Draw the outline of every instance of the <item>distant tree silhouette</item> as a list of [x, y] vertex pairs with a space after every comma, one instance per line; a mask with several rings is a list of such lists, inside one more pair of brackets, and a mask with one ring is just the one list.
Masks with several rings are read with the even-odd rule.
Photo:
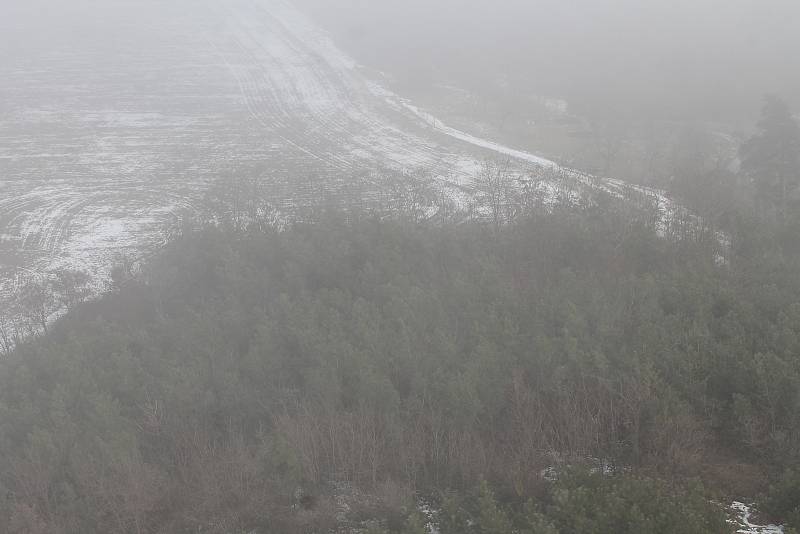
[[758, 123], [759, 133], [742, 145], [740, 152], [742, 163], [742, 169], [752, 181], [755, 189], [758, 210], [776, 213], [781, 219], [785, 219], [790, 203], [790, 198], [797, 189], [800, 178], [800, 127], [792, 115], [788, 104], [777, 96], [767, 96], [762, 111], [762, 116]]

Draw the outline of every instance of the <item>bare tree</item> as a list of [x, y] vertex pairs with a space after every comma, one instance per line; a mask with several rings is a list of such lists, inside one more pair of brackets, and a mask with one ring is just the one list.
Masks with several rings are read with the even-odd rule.
[[59, 304], [69, 309], [80, 303], [85, 301], [90, 295], [90, 291], [89, 287], [90, 277], [86, 272], [69, 270], [65, 270], [57, 272], [55, 283], [55, 288], [60, 300]]
[[133, 280], [140, 266], [137, 259], [129, 254], [122, 253], [118, 255], [110, 273], [111, 282], [113, 290], [118, 290]]
[[401, 175], [390, 178], [389, 185], [392, 197], [396, 203], [397, 211], [401, 216], [407, 218], [416, 223], [426, 219], [432, 207], [436, 206], [436, 192], [433, 186], [433, 178], [429, 172], [424, 169], [418, 169], [411, 172], [406, 172]]
[[15, 335], [12, 331], [12, 329], [9, 325], [5, 324], [0, 324], [0, 355], [5, 355], [10, 353], [15, 345], [17, 340]]
[[510, 169], [510, 160], [500, 163], [491, 160], [484, 162], [476, 179], [476, 183], [481, 195], [481, 202], [488, 208], [490, 217], [494, 225], [499, 226], [512, 220], [518, 212], [521, 196], [521, 186]]
[[56, 305], [53, 289], [46, 279], [33, 279], [25, 283], [20, 290], [21, 297], [20, 301], [25, 318], [29, 321], [29, 326], [33, 333], [37, 330], [46, 333], [48, 328], [48, 317], [55, 311]]

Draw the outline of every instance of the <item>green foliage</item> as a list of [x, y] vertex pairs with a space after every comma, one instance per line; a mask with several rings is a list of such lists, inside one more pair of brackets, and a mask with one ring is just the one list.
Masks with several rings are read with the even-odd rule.
[[553, 491], [548, 514], [558, 527], [560, 532], [571, 533], [601, 534], [611, 532], [622, 534], [646, 532], [656, 534], [726, 534], [729, 528], [721, 511], [710, 502], [700, 486], [674, 487], [661, 481], [635, 476], [610, 476], [582, 471], [576, 471], [561, 476]]
[[506, 534], [512, 531], [512, 526], [508, 514], [498, 505], [494, 493], [485, 480], [480, 483], [478, 503], [477, 527], [474, 531], [480, 534]]
[[520, 520], [521, 526], [520, 534], [559, 534], [559, 531], [553, 523], [551, 519], [546, 516], [539, 508], [534, 501], [530, 500], [525, 504], [522, 516]]
[[743, 145], [741, 150], [742, 168], [753, 180], [758, 198], [762, 204], [762, 208], [770, 208], [776, 210], [782, 218], [786, 218], [789, 208], [795, 204], [794, 193], [800, 183], [800, 126], [794, 118], [787, 103], [776, 96], [768, 96], [765, 100], [761, 119], [758, 125], [761, 132]]
[[444, 494], [442, 499], [441, 508], [438, 519], [439, 521], [439, 529], [442, 534], [462, 534], [471, 532], [473, 522], [462, 498], [452, 491]]
[[[569, 457], [613, 458], [617, 463], [691, 474], [707, 460], [708, 451], [724, 445], [740, 460], [785, 466], [800, 460], [800, 306], [800, 246], [755, 222], [744, 225], [726, 266], [715, 265], [714, 250], [702, 243], [661, 239], [652, 230], [631, 228], [627, 214], [604, 210], [580, 212], [557, 211], [496, 228], [474, 223], [434, 226], [375, 220], [294, 226], [281, 232], [208, 229], [176, 239], [140, 274], [100, 300], [81, 306], [51, 327], [46, 336], [26, 342], [0, 361], [0, 487], [20, 501], [3, 507], [1, 522], [48, 528], [57, 523], [77, 532], [112, 532], [121, 524], [148, 530], [198, 531], [224, 516], [231, 530], [262, 524], [272, 517], [323, 522], [324, 514], [296, 517], [282, 508], [294, 489], [339, 479], [370, 490], [391, 479], [403, 487], [476, 488], [484, 477], [522, 501], [535, 493], [548, 449]], [[627, 522], [658, 533], [661, 523], [650, 501], [663, 500], [669, 520], [678, 520], [678, 500], [667, 486], [635, 478], [609, 481], [590, 479], [573, 486], [560, 482], [548, 509], [500, 505], [486, 484], [475, 499], [445, 497], [440, 513], [441, 533], [501, 532], [510, 526], [532, 534], [603, 528]], [[702, 510], [688, 507], [683, 523], [713, 529]]]
[[771, 485], [767, 494], [762, 500], [760, 504], [760, 509], [771, 517], [775, 518], [796, 529], [800, 529], [800, 471], [793, 469], [787, 469], [775, 483]]
[[584, 470], [575, 469], [563, 472], [556, 483], [550, 487], [541, 503], [529, 501], [522, 506], [499, 503], [486, 482], [480, 484], [477, 497], [472, 504], [469, 499], [458, 500], [451, 496], [444, 501], [439, 527], [444, 534], [466, 533], [487, 534], [506, 534], [516, 532], [523, 534], [605, 534], [610, 532], [637, 534], [644, 532], [659, 534], [728, 534], [729, 526], [720, 508], [710, 502], [707, 494], [698, 484], [672, 485], [655, 479], [626, 475], [605, 475]]
[[368, 527], [362, 534], [390, 534], [390, 532], [385, 528], [377, 524], [373, 524]]
[[427, 521], [425, 517], [419, 512], [412, 512], [408, 518], [406, 524], [400, 534], [428, 534]]

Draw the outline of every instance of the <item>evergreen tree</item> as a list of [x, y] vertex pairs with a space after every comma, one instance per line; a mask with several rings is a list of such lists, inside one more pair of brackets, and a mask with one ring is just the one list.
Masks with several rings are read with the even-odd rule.
[[512, 525], [507, 513], [499, 506], [494, 494], [485, 479], [480, 485], [478, 525], [480, 534], [506, 534], [512, 532]]
[[402, 529], [402, 534], [428, 534], [427, 522], [424, 516], [419, 512], [410, 513], [403, 531]]
[[538, 508], [535, 502], [531, 500], [525, 504], [523, 518], [524, 527], [520, 532], [523, 534], [558, 534], [558, 530], [554, 525]]
[[755, 189], [759, 210], [774, 210], [784, 220], [790, 203], [790, 198], [800, 184], [800, 126], [792, 116], [788, 103], [775, 96], [767, 96], [762, 112], [762, 117], [758, 123], [759, 133], [746, 142], [741, 148], [742, 169], [752, 181]]

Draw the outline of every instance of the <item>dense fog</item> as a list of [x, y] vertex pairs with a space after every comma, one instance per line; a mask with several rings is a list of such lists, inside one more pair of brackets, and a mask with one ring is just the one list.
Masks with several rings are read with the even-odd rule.
[[800, 0], [0, 0], [0, 534], [797, 534], [800, 530]]
[[800, 3], [790, 0], [680, 0], [665, 2], [630, 0], [501, 0], [497, 1], [421, 0], [336, 1], [304, 0], [314, 5], [320, 22], [330, 26], [354, 54], [385, 70], [397, 69], [404, 81], [423, 83], [443, 79], [485, 85], [488, 76], [502, 77], [546, 95], [565, 98], [594, 111], [612, 106], [615, 113], [685, 119], [692, 116], [720, 120], [750, 117], [758, 111], [758, 100], [764, 93], [776, 93], [796, 102], [800, 93]]
[[[752, 118], [758, 110], [757, 100], [766, 93], [775, 93], [795, 103], [800, 99], [800, 33], [796, 25], [800, 17], [800, 4], [792, 0], [678, 0], [670, 2], [643, 2], [636, 0], [495, 0], [376, 0], [296, 0], [310, 8], [321, 25], [333, 32], [337, 42], [365, 64], [395, 76], [398, 82], [422, 88], [434, 81], [458, 83], [479, 89], [499, 80], [549, 97], [564, 98], [586, 113], [608, 112], [661, 119], [697, 118], [724, 122]], [[1, 40], [6, 54], [29, 53], [31, 48], [66, 37], [79, 39], [86, 30], [97, 39], [113, 39], [113, 28], [96, 27], [106, 21], [96, 13], [135, 11], [146, 36], [148, 20], [184, 4], [183, 0], [133, 2], [114, 0], [108, 2], [39, 0], [28, 2], [2, 0]], [[211, 0], [204, 3], [224, 5], [227, 0]]]

